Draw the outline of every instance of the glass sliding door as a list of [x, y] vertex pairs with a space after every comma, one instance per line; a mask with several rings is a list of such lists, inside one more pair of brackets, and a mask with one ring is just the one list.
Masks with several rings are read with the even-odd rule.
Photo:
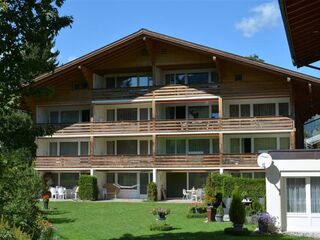
[[149, 180], [149, 173], [141, 172], [140, 175], [140, 194], [147, 194], [147, 187]]
[[305, 178], [288, 178], [287, 181], [287, 212], [294, 213], [305, 213], [306, 211], [306, 190], [305, 185], [306, 187], [306, 182]]
[[311, 182], [311, 212], [314, 213], [320, 213], [320, 177], [311, 177], [310, 184]]

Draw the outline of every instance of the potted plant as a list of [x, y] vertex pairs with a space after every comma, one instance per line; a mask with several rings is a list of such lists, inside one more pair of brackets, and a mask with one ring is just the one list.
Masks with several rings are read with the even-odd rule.
[[233, 227], [234, 231], [243, 231], [243, 225], [245, 221], [245, 215], [246, 217], [245, 208], [241, 200], [241, 198], [238, 187], [236, 187], [233, 192], [231, 205], [230, 207], [229, 214], [230, 220], [233, 224]]
[[269, 232], [269, 226], [275, 226], [276, 220], [275, 218], [270, 215], [270, 214], [265, 212], [258, 215], [258, 220], [257, 218], [258, 223], [258, 227], [260, 232], [262, 233], [266, 233]]
[[51, 193], [50, 192], [46, 192], [42, 194], [43, 205], [44, 209], [48, 209], [49, 207], [49, 201]]
[[157, 215], [157, 220], [166, 220], [166, 214], [167, 216], [170, 212], [170, 209], [164, 208], [154, 208], [153, 210], [152, 208], [152, 213], [153, 215]]
[[215, 220], [218, 222], [223, 222], [224, 212], [224, 210], [221, 204], [216, 210]]

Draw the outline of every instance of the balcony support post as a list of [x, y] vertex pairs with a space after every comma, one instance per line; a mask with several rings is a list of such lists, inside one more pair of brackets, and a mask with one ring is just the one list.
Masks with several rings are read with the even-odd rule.
[[224, 169], [222, 168], [219, 169], [219, 173], [221, 176], [224, 172]]
[[157, 181], [157, 170], [158, 169], [154, 168], [152, 170], [152, 180], [155, 184]]
[[222, 97], [219, 97], [218, 100], [218, 104], [219, 118], [223, 118], [223, 102]]
[[220, 166], [224, 165], [223, 164], [223, 160], [224, 144], [223, 137], [223, 133], [219, 133], [219, 146], [220, 162]]
[[290, 149], [292, 150], [296, 149], [295, 140], [295, 131], [291, 131], [290, 134]]
[[90, 176], [95, 176], [95, 170], [91, 168], [90, 171]]
[[94, 156], [94, 137], [92, 136], [90, 136], [89, 141], [89, 151], [90, 163], [90, 165], [92, 161]]

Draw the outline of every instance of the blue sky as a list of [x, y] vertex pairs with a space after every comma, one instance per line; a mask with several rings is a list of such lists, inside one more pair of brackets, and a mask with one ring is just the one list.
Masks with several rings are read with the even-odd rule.
[[243, 0], [137, 0], [67, 0], [60, 11], [63, 15], [72, 15], [74, 19], [73, 27], [62, 30], [57, 38], [56, 47], [60, 52], [59, 63], [65, 63], [143, 28], [226, 51], [245, 56], [256, 54], [269, 63], [319, 77], [319, 71], [304, 67], [297, 70], [292, 64], [289, 49], [277, 1]]

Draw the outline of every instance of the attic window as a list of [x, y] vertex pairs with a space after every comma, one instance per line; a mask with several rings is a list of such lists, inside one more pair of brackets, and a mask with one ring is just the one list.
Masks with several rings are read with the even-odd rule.
[[243, 80], [243, 76], [242, 73], [238, 73], [234, 75], [234, 80], [237, 81], [242, 81]]

